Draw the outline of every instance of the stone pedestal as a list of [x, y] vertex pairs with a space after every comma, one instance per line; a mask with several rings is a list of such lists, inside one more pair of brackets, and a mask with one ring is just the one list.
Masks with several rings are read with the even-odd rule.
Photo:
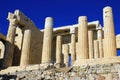
[[93, 31], [91, 30], [88, 31], [88, 35], [89, 47], [89, 59], [93, 59], [94, 55], [94, 44], [93, 35]]
[[74, 61], [75, 63], [76, 57], [76, 47], [75, 34], [75, 28], [71, 28], [71, 43], [70, 47], [71, 51], [71, 57], [72, 61], [71, 59], [73, 65]]
[[21, 56], [20, 66], [28, 65], [30, 60], [30, 51], [31, 53], [30, 48], [31, 44], [30, 46], [31, 42], [31, 30], [25, 30], [24, 34], [23, 43], [22, 49]]
[[69, 55], [69, 45], [66, 44], [64, 45], [63, 46], [64, 51], [63, 49], [64, 58], [64, 63], [66, 67], [68, 67], [68, 63]]
[[99, 42], [96, 40], [94, 40], [94, 58], [99, 58]]
[[51, 55], [52, 51], [51, 53], [52, 47], [52, 41], [53, 27], [53, 19], [51, 17], [47, 17], [45, 21], [45, 25], [44, 34], [43, 43], [42, 56], [42, 64], [51, 63]]
[[12, 66], [12, 61], [13, 63], [12, 59], [13, 60], [14, 46], [15, 35], [16, 31], [16, 25], [15, 21], [10, 19], [9, 21], [10, 21], [9, 27], [6, 39], [5, 48], [5, 53], [3, 63], [3, 68], [5, 68], [11, 66]]
[[103, 53], [103, 33], [102, 29], [99, 29], [97, 32], [97, 39], [99, 43], [99, 57], [102, 58], [104, 54]]
[[57, 36], [56, 43], [56, 67], [59, 68], [60, 68], [62, 60], [61, 58], [62, 54], [62, 36]]
[[104, 57], [109, 57], [107, 58], [114, 56], [116, 56], [117, 55], [116, 50], [116, 39], [114, 31], [114, 24], [113, 19], [112, 8], [108, 6], [109, 7], [105, 7], [103, 10], [103, 14], [104, 26]]
[[78, 56], [79, 56], [77, 60], [82, 59], [88, 59], [88, 30], [87, 21], [87, 17], [85, 16], [81, 16], [80, 18], [79, 16], [78, 27], [78, 48], [79, 46], [78, 52]]

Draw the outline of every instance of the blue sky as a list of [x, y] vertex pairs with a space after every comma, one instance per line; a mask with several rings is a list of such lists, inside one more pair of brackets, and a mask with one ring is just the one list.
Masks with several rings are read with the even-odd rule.
[[8, 12], [14, 12], [14, 10], [18, 9], [20, 10], [26, 15], [33, 20], [36, 25], [39, 29], [43, 29], [44, 27], [44, 21], [45, 17], [50, 16], [54, 18], [54, 25], [55, 27], [60, 26], [73, 24], [77, 23], [79, 15], [80, 16], [84, 16], [84, 15], [88, 17], [88, 21], [90, 21], [99, 20], [102, 25], [103, 25], [103, 13], [102, 11], [105, 6], [111, 6], [113, 9], [114, 18], [115, 28], [116, 34], [120, 33], [120, 0], [0, 0], [0, 32], [6, 35], [8, 27], [8, 22], [6, 18], [7, 18]]

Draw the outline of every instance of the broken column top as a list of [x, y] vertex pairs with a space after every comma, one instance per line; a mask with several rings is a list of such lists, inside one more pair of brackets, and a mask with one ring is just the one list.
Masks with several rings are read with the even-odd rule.
[[85, 16], [79, 16], [78, 22], [87, 20], [87, 17]]
[[47, 17], [45, 20], [45, 27], [52, 27], [53, 25], [53, 18], [51, 17]]
[[107, 11], [112, 11], [112, 8], [109, 6], [107, 6], [103, 8], [103, 10], [106, 14]]
[[17, 21], [17, 20], [16, 16], [12, 13], [9, 12], [8, 15], [7, 21], [8, 19], [10, 23], [9, 25], [16, 25]]

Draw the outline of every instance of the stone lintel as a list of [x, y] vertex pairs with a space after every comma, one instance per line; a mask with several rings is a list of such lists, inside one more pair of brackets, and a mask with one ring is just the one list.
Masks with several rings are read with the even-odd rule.
[[23, 26], [24, 27], [25, 26], [29, 27], [30, 26], [35, 26], [37, 28], [34, 24], [32, 20], [29, 19], [31, 18], [29, 18], [23, 14], [20, 10], [15, 10], [14, 15], [16, 16], [18, 23], [19, 24]]

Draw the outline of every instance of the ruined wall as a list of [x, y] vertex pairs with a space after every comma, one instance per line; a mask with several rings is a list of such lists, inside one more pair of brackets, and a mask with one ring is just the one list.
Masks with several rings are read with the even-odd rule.
[[[61, 68], [61, 72], [58, 71], [60, 71], [59, 69], [55, 69], [51, 67], [51, 69], [41, 69], [39, 65], [35, 65], [23, 67], [17, 67], [19, 68], [13, 67], [12, 69], [12, 67], [5, 71], [5, 70], [0, 71], [2, 72], [2, 73], [0, 77], [1, 79], [5, 80], [6, 78], [13, 79], [26, 79], [30, 80], [39, 79], [56, 80], [119, 80], [120, 78], [120, 63], [110, 63], [108, 64], [98, 64], [90, 65], [88, 64], [79, 66], [75, 66], [69, 69], [65, 68], [62, 70]], [[14, 71], [12, 71], [10, 72], [10, 69]], [[3, 74], [7, 74], [7, 75], [6, 76]], [[8, 74], [6, 73], [10, 73], [9, 74]]]
[[29, 64], [39, 64], [41, 62], [42, 48], [43, 37], [43, 33], [38, 29], [32, 21], [33, 20], [31, 20], [18, 10], [17, 9], [14, 13], [16, 16], [18, 23], [17, 23], [18, 25], [16, 29], [15, 44], [14, 42], [15, 46], [14, 55], [13, 65], [19, 65], [20, 61], [20, 58], [22, 53], [21, 53], [23, 45], [23, 38], [25, 30], [29, 29], [30, 31], [31, 29], [31, 37], [30, 56]]
[[120, 78], [120, 71], [119, 73], [120, 69], [120, 64], [118, 63], [112, 63], [108, 64], [101, 64], [87, 65], [88, 64], [80, 66], [76, 66], [71, 69], [68, 74], [70, 77], [67, 78], [74, 80], [73, 79], [88, 80], [119, 80]]
[[24, 31], [28, 29], [32, 30], [31, 31], [31, 45], [30, 58], [30, 64], [37, 64], [41, 62], [42, 48], [43, 36], [42, 32], [41, 32], [37, 29], [35, 29], [31, 27], [26, 27], [23, 29], [21, 30]]
[[3, 59], [4, 55], [5, 46], [1, 40], [0, 42], [0, 59]]
[[23, 39], [23, 34], [22, 30], [18, 27], [17, 26], [16, 30], [15, 43], [14, 41], [15, 46], [13, 58], [13, 64], [14, 66], [18, 66], [20, 64], [21, 54], [22, 47]]

